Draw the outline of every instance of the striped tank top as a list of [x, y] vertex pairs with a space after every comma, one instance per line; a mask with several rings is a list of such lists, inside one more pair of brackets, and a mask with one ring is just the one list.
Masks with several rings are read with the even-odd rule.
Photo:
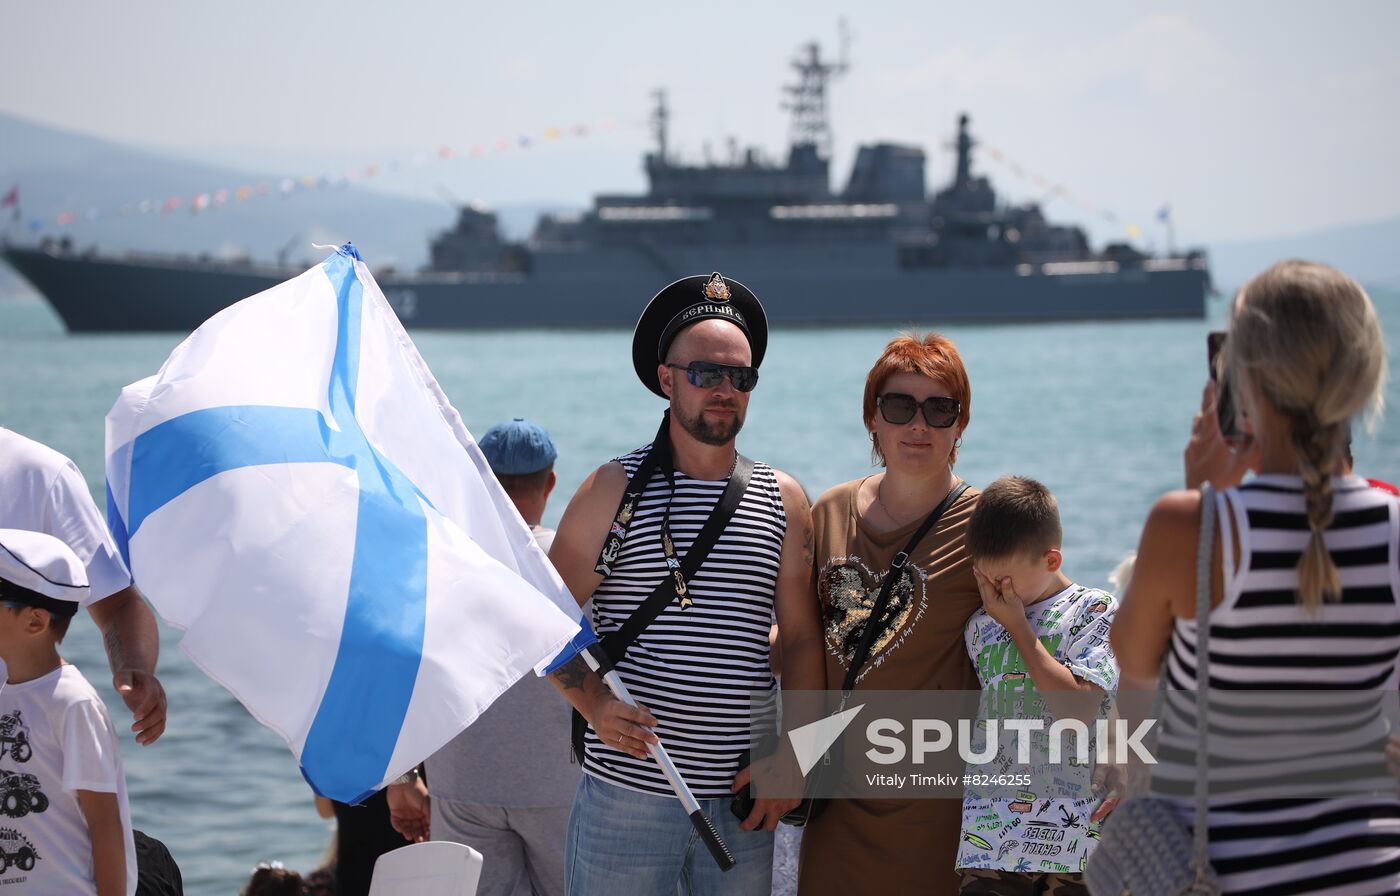
[[[741, 754], [750, 747], [750, 693], [775, 690], [775, 681], [769, 666], [769, 635], [786, 518], [777, 480], [772, 467], [755, 461], [752, 478], [731, 521], [687, 586], [694, 605], [684, 610], [673, 600], [635, 641], [616, 668], [631, 694], [651, 711], [659, 723], [655, 731], [697, 799], [728, 796]], [[645, 488], [612, 571], [592, 594], [592, 624], [600, 637], [619, 629], [668, 574], [661, 539], [661, 525], [669, 498], [671, 531], [677, 556], [683, 558], [723, 493], [728, 480], [695, 480], [676, 470], [674, 496], [663, 473], [657, 471]], [[661, 795], [674, 793], [654, 760], [638, 760], [601, 742], [590, 727], [585, 736], [584, 772], [625, 788]], [[631, 477], [650, 445], [617, 459]]]
[[[1400, 785], [1385, 773], [1382, 756], [1389, 729], [1383, 704], [1394, 695], [1400, 643], [1400, 558], [1397, 554], [1400, 519], [1395, 499], [1354, 476], [1334, 478], [1334, 521], [1323, 537], [1340, 575], [1343, 597], [1310, 613], [1296, 601], [1296, 567], [1310, 537], [1300, 476], [1262, 475], [1216, 496], [1225, 594], [1210, 616], [1210, 857], [1227, 893], [1277, 896], [1305, 893], [1365, 896], [1400, 892]], [[1155, 779], [1158, 791], [1177, 795], [1176, 808], [1191, 822], [1195, 754], [1196, 620], [1176, 619], [1165, 666], [1167, 692]]]

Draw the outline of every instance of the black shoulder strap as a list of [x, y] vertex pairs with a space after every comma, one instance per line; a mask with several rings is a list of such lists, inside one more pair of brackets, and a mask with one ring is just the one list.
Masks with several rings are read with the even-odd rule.
[[669, 429], [670, 413], [669, 409], [663, 413], [662, 423], [648, 451], [630, 478], [621, 499], [613, 521], [595, 565], [595, 572], [604, 576], [611, 575], [611, 563], [616, 560], [642, 496], [653, 475], [658, 469], [671, 464], [670, 455]]
[[941, 517], [970, 486], [963, 481], [951, 490], [914, 533], [904, 549], [896, 554], [869, 615], [854, 657], [845, 677], [842, 687], [843, 698], [848, 697], [853, 690], [859, 673], [868, 659], [878, 625], [888, 605], [894, 584], [901, 575], [909, 557], [922, 539]]

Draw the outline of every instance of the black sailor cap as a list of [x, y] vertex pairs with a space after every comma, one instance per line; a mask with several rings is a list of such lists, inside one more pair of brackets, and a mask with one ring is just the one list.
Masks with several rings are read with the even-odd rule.
[[760, 367], [765, 354], [768, 338], [768, 324], [762, 305], [752, 291], [738, 281], [716, 273], [686, 277], [669, 284], [653, 297], [642, 312], [634, 331], [632, 349], [634, 368], [640, 380], [654, 393], [664, 398], [659, 381], [657, 369], [675, 338], [685, 327], [704, 319], [721, 319], [731, 321], [744, 332], [751, 349], [753, 367]]

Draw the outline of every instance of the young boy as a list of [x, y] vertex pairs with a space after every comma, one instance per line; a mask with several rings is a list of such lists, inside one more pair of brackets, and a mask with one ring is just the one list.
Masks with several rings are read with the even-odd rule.
[[0, 808], [6, 817], [0, 821], [0, 891], [30, 894], [95, 894], [99, 896], [127, 896], [135, 892], [137, 877], [133, 839], [117, 736], [100, 697], [76, 668], [63, 662], [57, 648], [88, 590], [85, 568], [72, 550], [53, 536], [24, 530], [0, 529], [0, 656], [7, 670], [7, 680], [0, 692]]
[[[1115, 688], [1118, 671], [1107, 640], [1116, 604], [1113, 595], [1074, 584], [1062, 571], [1061, 528], [1056, 501], [1044, 485], [1025, 477], [1000, 477], [983, 491], [968, 525], [967, 544], [984, 605], [966, 623], [965, 640], [983, 690], [985, 707], [989, 699], [1001, 706], [990, 715], [1063, 718], [1072, 714], [1094, 729], [1094, 716], [1105, 691]], [[1060, 896], [1087, 894], [1081, 874], [1099, 827], [1090, 822], [1093, 799], [1062, 796], [1052, 781], [1060, 769], [1031, 766], [1030, 785], [1013, 796], [1002, 786], [988, 796], [971, 791], [964, 797], [963, 832], [957, 863], [962, 879], [961, 893], [991, 894], [1048, 893]], [[1006, 765], [1016, 743], [1015, 735], [1002, 729], [998, 743], [1000, 763], [969, 770], [990, 774], [1027, 772], [1028, 766]], [[1072, 735], [1063, 742], [1065, 759], [1074, 755], [1077, 743]], [[1047, 739], [1032, 736], [1032, 746]], [[1025, 714], [1007, 709], [1018, 704]]]

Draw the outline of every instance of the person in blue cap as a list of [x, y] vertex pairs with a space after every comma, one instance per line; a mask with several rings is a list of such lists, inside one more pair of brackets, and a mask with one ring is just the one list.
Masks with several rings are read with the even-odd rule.
[[[463, 843], [484, 856], [478, 896], [563, 896], [566, 826], [580, 773], [565, 753], [570, 731], [569, 709], [547, 679], [526, 674], [471, 725], [426, 761], [426, 781], [390, 786], [390, 807], [398, 814], [410, 813], [427, 824], [432, 839]], [[490, 428], [478, 443], [495, 475], [546, 552], [555, 532], [540, 525], [556, 477], [553, 468], [558, 453], [548, 433], [536, 423], [517, 417]], [[537, 749], [520, 750], [520, 744], [542, 745]]]
[[537, 542], [544, 551], [549, 552], [555, 531], [542, 527], [541, 521], [550, 495], [557, 481], [553, 468], [557, 455], [557, 450], [547, 431], [536, 423], [519, 417], [497, 424], [489, 429], [478, 443], [493, 472], [534, 534]]

